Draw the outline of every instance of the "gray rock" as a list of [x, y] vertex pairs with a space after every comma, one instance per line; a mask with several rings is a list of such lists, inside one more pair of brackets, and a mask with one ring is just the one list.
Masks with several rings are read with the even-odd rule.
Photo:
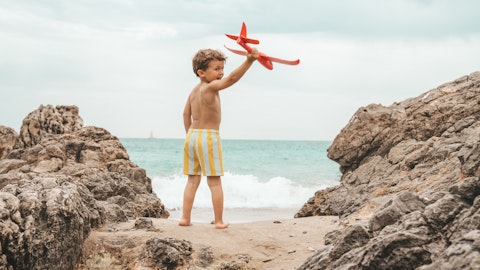
[[334, 246], [329, 252], [329, 256], [331, 260], [335, 260], [339, 258], [344, 254], [349, 251], [355, 248], [362, 247], [367, 244], [371, 237], [370, 233], [361, 225], [353, 225], [343, 230], [334, 232], [339, 234], [336, 238], [334, 242], [330, 243]]
[[17, 133], [11, 128], [3, 126], [0, 125], [0, 160], [4, 159], [9, 154], [12, 149], [21, 147], [24, 145], [23, 144], [19, 138]]
[[83, 241], [88, 235], [91, 228], [103, 223], [104, 218], [86, 187], [80, 184], [72, 183], [69, 177], [52, 176], [20, 180], [17, 184], [4, 187], [0, 193], [0, 209], [3, 221], [0, 230], [2, 245], [2, 253], [7, 259], [5, 267], [12, 267], [16, 269], [73, 269], [80, 255]]
[[192, 246], [190, 242], [185, 240], [181, 240], [173, 238], [166, 238], [162, 239], [156, 238], [152, 238], [146, 242], [145, 260], [152, 263], [146, 266], [154, 267], [158, 269], [177, 269], [177, 267], [185, 265], [192, 260]]
[[444, 84], [417, 97], [393, 104], [387, 107], [375, 104], [359, 109], [329, 147], [328, 156], [339, 163], [343, 173], [339, 186], [316, 192], [314, 196], [297, 213], [297, 217], [317, 215], [339, 215], [343, 217], [353, 214], [373, 199], [398, 193], [402, 191], [409, 191], [426, 201], [433, 200], [438, 192], [445, 191], [454, 184], [470, 176], [480, 176], [480, 72], [476, 72], [449, 83]]
[[[332, 233], [326, 243], [328, 247], [314, 254], [297, 269], [477, 269], [478, 263], [480, 236], [480, 193], [477, 193], [476, 198], [471, 204], [462, 200], [461, 196], [447, 192], [437, 201], [423, 207], [421, 203], [416, 206], [416, 211], [408, 212], [412, 209], [405, 209], [407, 213], [399, 216], [395, 222], [385, 226], [378, 226], [378, 230], [370, 233], [359, 225], [351, 225], [344, 229]], [[452, 186], [452, 190], [459, 190], [463, 183]], [[476, 190], [480, 185], [480, 179], [476, 178]], [[394, 203], [390, 202], [384, 209], [388, 209]], [[402, 194], [404, 199], [406, 194]]]
[[[476, 72], [440, 86], [421, 95], [387, 107], [375, 104], [359, 109], [334, 141], [328, 150], [328, 156], [339, 163], [342, 174], [340, 185], [316, 192], [297, 213], [296, 217], [316, 215], [340, 215], [346, 228], [328, 235], [325, 242], [328, 246], [314, 254], [298, 269], [480, 269], [479, 239], [480, 221], [480, 72]], [[368, 222], [368, 230], [362, 226]]]
[[58, 134], [62, 134], [79, 130], [83, 126], [83, 122], [78, 113], [79, 111], [77, 106], [58, 106], [46, 105], [48, 106], [41, 105], [38, 109], [30, 113], [23, 121], [20, 131], [20, 138], [25, 145], [25, 146], [30, 147], [38, 143], [46, 137], [50, 135]]
[[392, 200], [388, 202], [380, 209], [375, 212], [369, 221], [369, 227], [370, 231], [378, 231], [386, 226], [394, 223], [398, 220], [404, 215], [416, 211], [421, 210], [425, 208], [425, 203], [421, 199], [409, 192], [402, 192]]
[[141, 218], [137, 218], [135, 222], [135, 228], [137, 229], [154, 230], [155, 230], [154, 226], [153, 225], [153, 221], [149, 218], [139, 217]]
[[83, 127], [83, 122], [78, 113], [78, 108], [74, 106], [40, 106], [25, 118], [19, 136], [11, 129], [0, 127], [1, 156], [0, 163], [0, 213], [2, 220], [0, 227], [0, 269], [74, 269], [81, 256], [83, 243], [92, 228], [97, 228], [106, 224], [125, 221], [129, 218], [150, 217], [163, 218], [169, 215], [160, 200], [152, 191], [151, 181], [147, 176], [145, 170], [130, 161], [126, 150], [117, 138], [104, 129], [96, 127]]

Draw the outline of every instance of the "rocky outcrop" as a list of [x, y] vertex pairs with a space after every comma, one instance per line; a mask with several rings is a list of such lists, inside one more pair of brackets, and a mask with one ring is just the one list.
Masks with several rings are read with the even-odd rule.
[[329, 245], [306, 261], [300, 269], [435, 269], [480, 269], [480, 209], [480, 72], [476, 72], [449, 83], [444, 84], [421, 95], [386, 107], [375, 104], [359, 109], [334, 141], [328, 150], [328, 156], [340, 164], [342, 175], [340, 185], [317, 192], [297, 213], [296, 217], [319, 215], [338, 215], [342, 217], [346, 229], [336, 232], [326, 241]]
[[144, 218], [137, 218], [136, 221], [130, 220], [128, 222], [118, 223], [103, 227], [94, 231], [90, 237], [86, 239], [83, 248], [83, 256], [79, 262], [76, 269], [196, 269], [252, 269], [250, 268], [241, 267], [241, 260], [237, 261], [228, 261], [215, 255], [212, 247], [204, 244], [196, 243], [186, 240], [168, 236], [169, 232], [164, 230], [165, 226], [160, 223], [158, 219]]
[[20, 131], [20, 138], [27, 147], [33, 146], [39, 143], [44, 138], [51, 135], [60, 134], [76, 131], [81, 129], [83, 125], [83, 121], [79, 114], [78, 106], [45, 106], [41, 105], [39, 109], [32, 112], [24, 119]]
[[164, 218], [169, 215], [158, 197], [152, 192], [151, 181], [147, 176], [145, 170], [131, 162], [125, 149], [118, 139], [102, 128], [94, 127], [83, 127], [83, 122], [78, 113], [78, 108], [74, 106], [49, 106], [40, 107], [25, 118], [19, 136], [10, 128], [0, 126], [0, 242], [0, 269], [73, 269], [81, 255], [82, 246], [91, 229], [107, 224], [142, 217]]
[[438, 192], [447, 190], [450, 186], [470, 176], [479, 176], [480, 152], [480, 71], [435, 88], [417, 97], [386, 107], [374, 104], [358, 110], [347, 125], [334, 140], [328, 151], [328, 156], [340, 164], [342, 175], [339, 186], [317, 192], [297, 214], [297, 217], [316, 215], [334, 215], [347, 216], [361, 211], [368, 212], [390, 199], [390, 195], [406, 190], [410, 191], [427, 200], [433, 200]]
[[480, 182], [478, 177], [469, 177], [455, 185], [439, 199], [428, 205], [420, 198], [407, 191], [394, 198], [373, 215], [367, 226], [356, 224], [350, 225], [343, 230], [334, 231], [325, 238], [327, 246], [308, 259], [299, 269], [420, 269], [424, 270], [445, 269], [480, 269]]
[[17, 148], [23, 147], [23, 143], [20, 140], [18, 135], [15, 131], [14, 129], [8, 127], [2, 126], [0, 126], [0, 160], [4, 159], [10, 152], [12, 149]]

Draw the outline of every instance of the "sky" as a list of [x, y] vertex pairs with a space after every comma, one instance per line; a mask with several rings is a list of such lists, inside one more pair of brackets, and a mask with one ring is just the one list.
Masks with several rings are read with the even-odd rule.
[[165, 1], [155, 0], [0, 0], [0, 124], [19, 130], [25, 116], [42, 105], [78, 105], [85, 126], [100, 126], [121, 138], [146, 138], [152, 135], [157, 138], [185, 138], [182, 113], [187, 96], [198, 81], [192, 70], [191, 59], [199, 49], [210, 48], [222, 50], [228, 57], [225, 68], [227, 75], [245, 59], [224, 49], [224, 45], [240, 49], [235, 42], [226, 38], [225, 33], [238, 34], [242, 23], [246, 22], [249, 37], [260, 39], [259, 51], [280, 58], [301, 60], [298, 66], [275, 64], [271, 71], [256, 63], [238, 83], [221, 93], [222, 105], [221, 135], [223, 139], [300, 140], [333, 140], [359, 107], [375, 103], [387, 106], [421, 94], [442, 84], [480, 70], [480, 1], [472, 0], [328, 0], [302, 0], [292, 1], [262, 0], [232, 0], [228, 1], [192, 0]]

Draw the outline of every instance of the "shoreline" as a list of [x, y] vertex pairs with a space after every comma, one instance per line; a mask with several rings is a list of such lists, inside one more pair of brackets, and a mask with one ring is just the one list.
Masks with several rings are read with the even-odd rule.
[[[266, 221], [284, 220], [293, 219], [299, 208], [225, 208], [223, 214], [224, 221], [231, 224], [241, 224]], [[213, 209], [211, 208], [194, 208], [192, 211], [192, 217], [191, 222], [195, 224], [210, 224], [214, 218]], [[167, 220], [179, 221], [182, 215], [182, 209], [168, 209], [170, 216]]]

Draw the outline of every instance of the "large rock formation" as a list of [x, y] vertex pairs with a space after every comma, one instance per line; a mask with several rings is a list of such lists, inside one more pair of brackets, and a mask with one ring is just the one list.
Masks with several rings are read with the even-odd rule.
[[335, 139], [328, 151], [328, 156], [339, 163], [342, 174], [340, 185], [317, 192], [297, 213], [296, 217], [319, 215], [338, 215], [342, 217], [346, 228], [332, 234], [326, 242], [329, 246], [312, 257], [299, 269], [480, 269], [480, 122], [480, 72], [476, 72], [449, 83], [444, 84], [421, 95], [386, 107], [374, 104], [358, 110], [347, 125]]
[[73, 269], [81, 255], [82, 246], [91, 229], [113, 222], [124, 221], [138, 217], [164, 218], [169, 215], [158, 197], [152, 192], [151, 181], [146, 175], [146, 171], [131, 162], [125, 149], [118, 139], [102, 128], [94, 127], [83, 127], [83, 122], [78, 113], [78, 108], [74, 106], [40, 106], [37, 110], [29, 114], [23, 122], [19, 135], [11, 128], [0, 126], [0, 269]]

